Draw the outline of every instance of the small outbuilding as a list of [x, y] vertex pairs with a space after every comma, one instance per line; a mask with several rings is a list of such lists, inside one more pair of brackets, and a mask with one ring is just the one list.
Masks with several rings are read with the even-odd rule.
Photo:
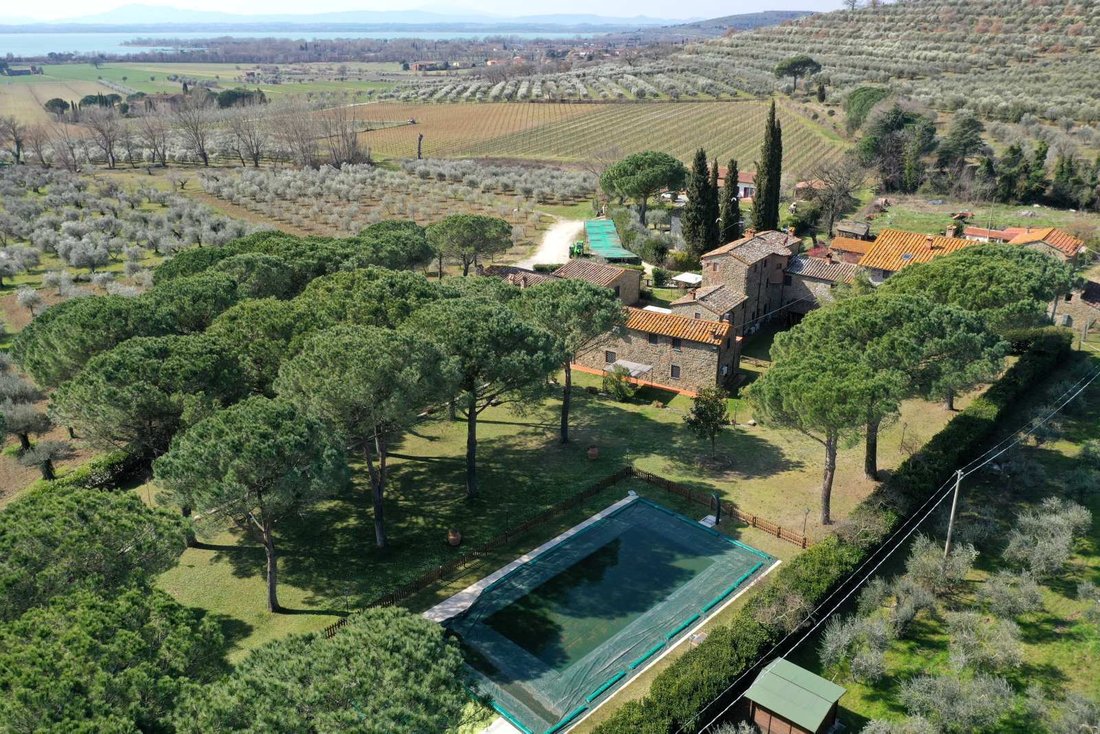
[[745, 694], [745, 698], [749, 701], [749, 720], [764, 734], [824, 734], [832, 730], [837, 722], [838, 700], [847, 692], [844, 688], [779, 657], [765, 667]]

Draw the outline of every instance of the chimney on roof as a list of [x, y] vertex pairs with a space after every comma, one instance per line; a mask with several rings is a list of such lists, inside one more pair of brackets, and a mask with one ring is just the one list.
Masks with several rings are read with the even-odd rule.
[[745, 231], [745, 238], [752, 238], [756, 235], [756, 231], [754, 228], [750, 228]]
[[789, 226], [786, 231], [789, 236], [794, 237], [795, 235], [795, 227], [791, 226]]

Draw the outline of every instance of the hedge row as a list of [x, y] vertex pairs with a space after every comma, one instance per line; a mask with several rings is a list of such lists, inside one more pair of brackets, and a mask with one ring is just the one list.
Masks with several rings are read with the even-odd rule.
[[27, 492], [54, 489], [82, 488], [89, 489], [114, 489], [132, 475], [148, 466], [148, 459], [137, 454], [116, 450], [96, 457], [54, 480], [38, 480], [28, 487]]
[[1001, 418], [1030, 387], [1050, 374], [1068, 355], [1072, 336], [1063, 331], [1036, 337], [1028, 350], [986, 393], [954, 417], [947, 426], [906, 462], [859, 507], [845, 527], [784, 565], [754, 597], [734, 616], [729, 625], [714, 629], [702, 644], [684, 654], [655, 679], [646, 697], [626, 704], [596, 729], [597, 734], [666, 734], [683, 726], [684, 731], [696, 731], [702, 722], [694, 721], [700, 712], [786, 633], [778, 624], [759, 622], [775, 620], [774, 612], [795, 596], [815, 605], [868, 555], [902, 519], [971, 456], [992, 436]]

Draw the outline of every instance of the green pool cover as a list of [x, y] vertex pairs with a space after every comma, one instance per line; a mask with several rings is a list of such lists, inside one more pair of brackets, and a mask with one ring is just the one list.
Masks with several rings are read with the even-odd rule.
[[623, 247], [614, 222], [610, 220], [599, 219], [585, 221], [585, 227], [586, 235], [591, 252], [609, 262], [630, 262], [637, 263], [641, 261], [639, 256]]
[[461, 639], [478, 694], [492, 700], [494, 707], [522, 731], [538, 734], [562, 731], [619, 688], [689, 629], [771, 565], [773, 558], [659, 505], [639, 498], [607, 515], [490, 585], [467, 611], [445, 623]]

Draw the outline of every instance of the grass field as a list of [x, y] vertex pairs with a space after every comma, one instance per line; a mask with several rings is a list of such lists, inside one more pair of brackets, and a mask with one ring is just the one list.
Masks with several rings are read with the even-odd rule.
[[67, 101], [78, 101], [87, 94], [107, 93], [111, 90], [94, 81], [49, 79], [42, 76], [22, 77], [0, 77], [0, 115], [13, 115], [26, 123], [47, 122], [53, 118], [42, 106], [50, 98], [61, 98]]
[[[610, 159], [647, 149], [661, 150], [688, 162], [700, 145], [723, 163], [732, 157], [742, 162], [742, 170], [749, 169], [759, 153], [768, 103], [760, 101], [618, 104], [575, 104], [471, 103], [427, 104], [372, 103], [360, 106], [357, 113], [362, 119], [384, 121], [415, 119], [418, 124], [368, 132], [363, 139], [375, 155], [386, 157], [409, 157], [415, 154], [418, 134], [424, 134], [424, 155], [431, 157], [480, 157], [541, 160], [581, 163], [597, 159]], [[791, 176], [799, 176], [815, 164], [840, 157], [846, 146], [833, 132], [782, 106], [779, 115], [784, 126], [784, 171]]]
[[973, 212], [974, 216], [968, 221], [975, 226], [997, 228], [1013, 226], [1018, 227], [1059, 227], [1080, 233], [1097, 231], [1100, 227], [1100, 214], [1056, 209], [1043, 206], [1014, 205], [993, 203], [971, 203], [955, 201], [930, 195], [914, 196], [890, 196], [889, 210], [871, 218], [872, 230], [876, 233], [888, 228], [910, 231], [942, 234], [946, 228], [952, 224], [951, 215], [963, 211]]
[[[1081, 616], [1087, 603], [1077, 599], [1075, 589], [1080, 581], [1100, 582], [1100, 497], [1094, 492], [1083, 501], [1093, 513], [1093, 524], [1079, 544], [1064, 576], [1042, 587], [1042, 610], [1019, 617], [1024, 658], [1023, 666], [1006, 676], [1018, 694], [1034, 683], [1056, 698], [1073, 691], [1095, 701], [1100, 695], [1100, 630]], [[837, 680], [849, 690], [841, 701], [841, 720], [854, 731], [871, 719], [898, 719], [906, 713], [898, 698], [902, 682], [918, 674], [950, 672], [945, 621], [941, 611], [921, 614], [905, 637], [892, 643], [886, 655], [887, 677], [873, 685]], [[1061, 439], [1023, 448], [1023, 452], [1046, 471], [1046, 483], [1027, 494], [1007, 493], [1001, 481], [993, 474], [980, 474], [964, 485], [964, 502], [971, 507], [993, 508], [1005, 528], [1022, 505], [1038, 503], [1043, 497], [1061, 493], [1067, 474], [1077, 468], [1074, 458], [1085, 440], [1100, 438], [1100, 423], [1095, 419], [1100, 406], [1100, 383], [1082, 395], [1083, 404], [1064, 422]], [[967, 580], [967, 588], [947, 601], [951, 609], [972, 609], [980, 586], [994, 572], [1004, 566], [995, 549], [985, 549]], [[814, 635], [797, 652], [792, 660], [825, 676], [817, 655], [820, 636]], [[1038, 391], [1006, 425], [1022, 425], [1038, 406], [1044, 405], [1044, 392]], [[1031, 729], [1028, 720], [1011, 716], [997, 731], [1023, 734]], [[892, 558], [887, 577], [903, 571], [904, 551]], [[967, 517], [963, 511], [959, 527], [965, 528]], [[1091, 359], [1093, 365], [1100, 366], [1100, 358]], [[1051, 384], [1064, 376], [1054, 374]], [[1093, 345], [1100, 350], [1100, 338]]]
[[388, 89], [397, 80], [409, 74], [400, 71], [399, 64], [383, 63], [369, 63], [347, 64], [347, 79], [337, 81], [335, 64], [301, 64], [285, 67], [288, 71], [284, 83], [243, 82], [244, 71], [255, 66], [247, 64], [114, 63], [97, 66], [90, 64], [46, 64], [43, 74], [23, 77], [0, 76], [0, 114], [16, 114], [28, 122], [44, 121], [50, 118], [41, 105], [53, 96], [75, 102], [87, 94], [108, 93], [115, 91], [99, 81], [112, 82], [146, 94], [179, 92], [183, 86], [180, 80], [169, 80], [168, 76], [177, 76], [183, 79], [213, 82], [219, 89], [243, 86], [261, 89], [271, 99], [293, 94], [348, 93], [355, 95], [372, 90]]
[[[520, 418], [505, 407], [488, 409], [479, 426], [482, 498], [468, 503], [463, 490], [465, 424], [438, 419], [422, 424], [394, 450], [386, 513], [393, 548], [383, 555], [373, 547], [368, 496], [361, 485], [290, 520], [279, 532], [282, 601], [297, 613], [270, 616], [264, 609], [262, 548], [234, 532], [216, 534], [206, 546], [186, 550], [179, 566], [163, 575], [160, 583], [183, 603], [210, 609], [240, 629], [240, 651], [289, 633], [324, 627], [336, 616], [365, 603], [459, 553], [445, 543], [448, 528], [460, 529], [468, 546], [478, 544], [629, 463], [703, 490], [716, 491], [742, 508], [800, 532], [805, 521], [812, 536], [823, 533], [815, 518], [821, 465], [820, 446], [802, 435], [760, 427], [729, 429], [719, 438], [720, 462], [708, 460], [706, 447], [684, 430], [683, 417], [691, 402], [686, 398], [652, 390], [643, 391], [634, 403], [617, 403], [577, 390], [572, 444], [562, 447], [556, 436], [557, 399]], [[904, 453], [899, 448], [901, 433], [927, 440], [944, 423], [948, 414], [936, 405], [908, 403], [901, 422], [884, 432], [882, 465], [896, 467]], [[843, 450], [833, 504], [836, 517], [844, 517], [873, 487], [863, 478], [859, 446]], [[795, 548], [753, 531], [748, 544], [787, 558]], [[424, 608], [453, 590], [454, 583], [411, 600], [411, 607]], [[584, 453], [590, 445], [600, 446], [600, 459], [589, 462]], [[578, 374], [577, 387], [596, 384], [596, 378]], [[748, 409], [737, 400], [739, 420], [748, 419]], [[523, 549], [502, 549], [505, 562]], [[138, 490], [151, 500], [156, 495], [148, 485]], [[570, 517], [564, 528], [580, 520]]]

